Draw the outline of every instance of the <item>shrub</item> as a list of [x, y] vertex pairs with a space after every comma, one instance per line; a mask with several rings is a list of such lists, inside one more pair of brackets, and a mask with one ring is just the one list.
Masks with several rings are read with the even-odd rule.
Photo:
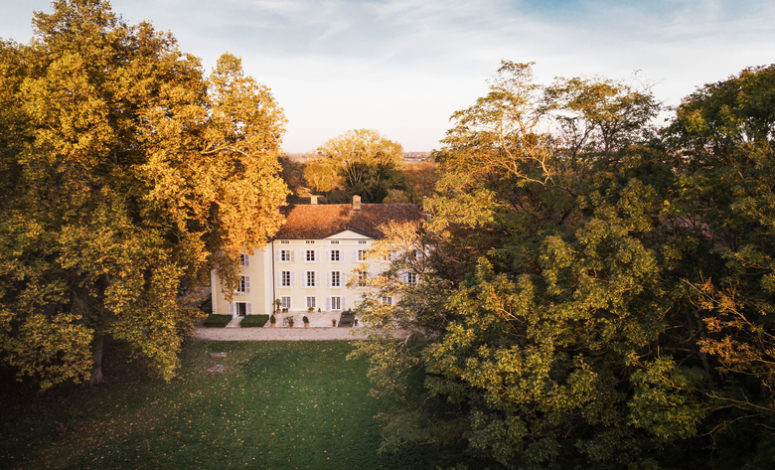
[[307, 316], [303, 316], [303, 323], [309, 323], [309, 320]]
[[264, 314], [260, 315], [249, 315], [244, 318], [240, 324], [241, 327], [263, 327], [269, 319], [269, 315]]
[[222, 314], [214, 314], [208, 316], [203, 323], [203, 326], [208, 327], [225, 327], [232, 319], [232, 315]]
[[271, 324], [275, 324], [276, 322], [276, 318], [274, 314], [270, 316], [270, 322]]

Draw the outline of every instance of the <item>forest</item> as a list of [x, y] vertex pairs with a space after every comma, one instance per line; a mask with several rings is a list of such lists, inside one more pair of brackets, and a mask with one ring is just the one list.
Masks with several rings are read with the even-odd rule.
[[[197, 57], [180, 51], [172, 34], [158, 32], [149, 24], [127, 25], [103, 0], [57, 0], [51, 13], [34, 14], [35, 39], [30, 44], [0, 41], [0, 360], [16, 376], [45, 390], [65, 383], [100, 382], [104, 338], [125, 343], [151, 374], [169, 380], [175, 376], [183, 343], [200, 314], [194, 306], [212, 268], [233, 284], [241, 247], [262, 245], [283, 224], [280, 209], [293, 195], [324, 194], [334, 203], [360, 192], [367, 202], [411, 202], [422, 204], [427, 217], [423, 224], [387, 226], [383, 249], [405, 246], [389, 271], [373, 281], [378, 296], [401, 298], [395, 305], [363, 302], [356, 313], [378, 331], [412, 330], [408, 340], [363, 340], [352, 355], [368, 360], [372, 395], [391, 406], [377, 416], [382, 428], [381, 452], [396, 452], [410, 444], [433, 448], [444, 468], [773, 468], [775, 458], [775, 65], [752, 66], [722, 81], [700, 85], [674, 109], [666, 109], [649, 89], [607, 78], [569, 77], [542, 84], [533, 78], [534, 64], [503, 60], [486, 94], [452, 115], [452, 123], [430, 163], [406, 169], [401, 146], [372, 130], [352, 130], [323, 143], [308, 164], [292, 163], [280, 155], [285, 116], [268, 88], [243, 72], [240, 59], [225, 53], [208, 75]], [[397, 272], [416, 272], [419, 283], [409, 285], [398, 281]]]

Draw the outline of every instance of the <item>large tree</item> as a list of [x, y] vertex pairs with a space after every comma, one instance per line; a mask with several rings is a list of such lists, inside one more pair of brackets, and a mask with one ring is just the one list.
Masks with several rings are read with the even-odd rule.
[[279, 177], [276, 157], [285, 118], [267, 89], [242, 74], [238, 58], [224, 54], [209, 79], [204, 78], [198, 58], [180, 52], [172, 35], [157, 32], [148, 24], [126, 25], [103, 0], [60, 0], [53, 3], [53, 13], [34, 13], [35, 39], [28, 45], [2, 44], [0, 68], [1, 85], [0, 178], [3, 182], [0, 209], [0, 326], [2, 358], [22, 375], [37, 378], [43, 388], [65, 381], [100, 383], [103, 338], [108, 335], [128, 343], [163, 379], [174, 376], [182, 339], [196, 313], [185, 306], [185, 294], [201, 283], [211, 265], [233, 280], [237, 254], [243, 246], [262, 244], [282, 222], [277, 210], [287, 191]]
[[532, 80], [530, 65], [506, 62], [488, 94], [454, 115], [455, 122], [436, 157], [441, 166], [437, 194], [425, 204], [431, 217], [412, 243], [431, 247], [420, 260], [402, 256], [394, 269], [421, 272], [419, 285], [386, 284], [386, 292], [400, 293], [403, 300], [391, 308], [365, 302], [362, 314], [372, 324], [409, 326], [425, 332], [406, 341], [371, 342], [361, 348], [371, 359], [375, 395], [396, 401], [390, 412], [383, 414], [386, 450], [410, 441], [445, 446], [476, 465], [503, 468], [767, 467], [772, 466], [775, 417], [773, 388], [772, 253], [773, 67], [751, 69], [726, 81], [704, 87], [684, 101], [670, 130], [658, 136], [649, 122], [659, 108], [649, 93], [609, 80], [568, 79], [544, 87]]
[[406, 189], [404, 177], [400, 170], [403, 166], [403, 150], [401, 145], [382, 136], [374, 130], [358, 129], [348, 131], [327, 141], [317, 149], [319, 159], [309, 163], [310, 170], [305, 172], [305, 177], [309, 177], [308, 184], [315, 184], [321, 189], [343, 187], [350, 194], [361, 194], [366, 202], [381, 202], [387, 195], [390, 189]]

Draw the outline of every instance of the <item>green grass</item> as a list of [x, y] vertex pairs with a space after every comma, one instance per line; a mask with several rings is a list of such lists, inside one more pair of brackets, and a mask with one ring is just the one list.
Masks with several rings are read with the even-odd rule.
[[264, 314], [262, 315], [249, 315], [244, 317], [240, 324], [241, 327], [262, 327], [266, 324], [269, 319], [269, 315]]
[[[368, 396], [367, 365], [363, 360], [348, 361], [344, 359], [353, 346], [347, 342], [195, 342], [184, 347], [180, 376], [170, 383], [146, 379], [139, 369], [107, 356], [106, 375], [108, 383], [99, 387], [67, 386], [36, 394], [29, 384], [14, 385], [4, 384], [0, 389], [4, 418], [0, 423], [0, 461], [3, 468], [53, 468], [86, 469], [120, 468], [143, 469], [170, 468], [267, 468], [272, 469], [433, 468], [435, 463], [425, 449], [412, 448], [399, 455], [378, 455], [379, 427], [373, 416], [382, 410], [378, 401]], [[228, 367], [223, 374], [209, 374], [206, 369], [217, 363]], [[210, 358], [210, 352], [228, 352], [227, 358]]]
[[234, 318], [230, 315], [224, 314], [211, 314], [203, 321], [203, 326], [208, 327], [224, 327]]

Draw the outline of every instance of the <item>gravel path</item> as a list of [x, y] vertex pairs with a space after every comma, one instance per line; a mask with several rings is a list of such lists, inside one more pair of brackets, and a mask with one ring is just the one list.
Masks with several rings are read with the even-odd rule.
[[[365, 331], [361, 328], [334, 328], [328, 327], [312, 328], [295, 327], [291, 328], [283, 327], [265, 328], [196, 328], [194, 336], [199, 339], [214, 341], [315, 341], [338, 340], [352, 340], [365, 339]], [[404, 337], [406, 333], [403, 333], [399, 336]]]

